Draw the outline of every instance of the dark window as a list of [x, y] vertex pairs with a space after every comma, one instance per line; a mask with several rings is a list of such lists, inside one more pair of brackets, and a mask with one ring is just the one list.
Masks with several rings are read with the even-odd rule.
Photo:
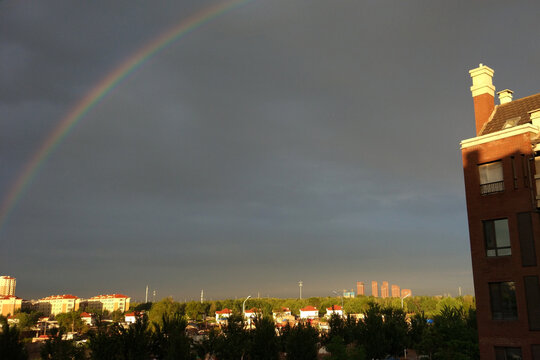
[[536, 266], [537, 263], [532, 224], [531, 215], [530, 213], [518, 213], [517, 216], [517, 220], [521, 252], [522, 266]]
[[533, 345], [531, 346], [532, 354], [532, 359], [535, 360], [540, 360], [540, 345]]
[[486, 246], [486, 255], [489, 257], [502, 256], [506, 256], [511, 255], [510, 237], [509, 232], [507, 219], [500, 219], [496, 220], [488, 220], [483, 222], [484, 226], [484, 234]]
[[495, 347], [495, 355], [496, 355], [495, 359], [498, 360], [520, 360], [522, 359], [522, 355], [521, 348], [517, 347]]
[[525, 276], [524, 278], [525, 292], [529, 325], [529, 330], [536, 331], [540, 330], [540, 288], [539, 281], [537, 276]]
[[517, 307], [515, 293], [515, 286], [514, 282], [498, 282], [496, 283], [489, 283], [489, 287], [491, 304], [492, 320], [517, 320]]
[[479, 174], [480, 182], [480, 194], [485, 195], [504, 191], [503, 167], [501, 161], [496, 161], [486, 164], [478, 165]]
[[513, 183], [514, 189], [518, 189], [518, 178], [516, 170], [515, 159], [515, 157], [513, 156], [511, 156], [511, 160], [513, 175]]

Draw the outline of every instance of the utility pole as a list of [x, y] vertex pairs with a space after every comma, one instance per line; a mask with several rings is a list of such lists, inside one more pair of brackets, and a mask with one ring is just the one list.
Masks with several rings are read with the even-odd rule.
[[299, 288], [299, 298], [301, 301], [302, 297], [302, 292], [303, 282], [301, 281], [298, 282]]
[[148, 286], [147, 284], [146, 288], [145, 303], [148, 303]]

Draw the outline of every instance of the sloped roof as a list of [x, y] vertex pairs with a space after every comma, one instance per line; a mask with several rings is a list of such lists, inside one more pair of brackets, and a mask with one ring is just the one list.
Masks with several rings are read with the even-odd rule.
[[528, 113], [529, 112], [540, 108], [540, 93], [523, 98], [514, 100], [505, 104], [496, 106], [492, 115], [491, 119], [487, 122], [482, 130], [480, 135], [484, 135], [505, 129], [506, 122], [510, 120], [508, 126], [515, 126], [530, 123], [530, 117]]
[[328, 307], [327, 310], [330, 311], [335, 310], [333, 311], [338, 311], [342, 310], [342, 307], [338, 305], [333, 305], [333, 307]]
[[309, 305], [304, 308], [300, 309], [300, 311], [318, 311], [318, 309], [317, 308], [310, 305]]

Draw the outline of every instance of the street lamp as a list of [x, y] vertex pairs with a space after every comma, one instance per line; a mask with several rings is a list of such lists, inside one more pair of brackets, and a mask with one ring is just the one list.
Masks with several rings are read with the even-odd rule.
[[411, 293], [407, 293], [404, 297], [401, 297], [401, 305], [403, 311], [404, 308], [404, 304], [403, 300], [411, 295]]
[[341, 297], [341, 301], [342, 311], [343, 311], [344, 302], [342, 294], [339, 294], [337, 291], [333, 290], [333, 293], [340, 297]]
[[251, 296], [250, 294], [243, 302], [242, 307], [242, 311], [244, 317], [245, 315], [245, 304], [248, 299], [252, 297]]

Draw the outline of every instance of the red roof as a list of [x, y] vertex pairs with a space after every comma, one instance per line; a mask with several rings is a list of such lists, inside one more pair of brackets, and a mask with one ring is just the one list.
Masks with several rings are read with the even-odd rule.
[[332, 310], [337, 311], [342, 310], [342, 307], [338, 305], [334, 305], [333, 307], [328, 307], [327, 310], [332, 311]]
[[227, 308], [225, 308], [220, 311], [216, 311], [216, 314], [229, 314], [233, 313], [233, 311]]
[[52, 336], [48, 335], [43, 334], [38, 336], [40, 337], [38, 338], [43, 338], [47, 339], [51, 337]]
[[261, 311], [262, 310], [255, 308], [251, 308], [253, 309], [245, 310], [245, 313], [260, 313]]
[[1, 279], [15, 280], [15, 279], [14, 277], [6, 276], [0, 276]]
[[78, 297], [70, 294], [65, 294], [63, 295], [54, 295], [40, 299], [41, 300], [51, 300], [68, 299], [79, 299]]
[[92, 317], [93, 315], [86, 312], [84, 312], [79, 316], [84, 317]]
[[19, 299], [21, 298], [11, 295], [0, 295], [0, 300], [6, 300], [15, 299]]
[[306, 307], [299, 310], [303, 311], [318, 311], [318, 309], [317, 308], [310, 305], [308, 306], [306, 306]]
[[128, 296], [120, 294], [109, 294], [105, 295], [101, 295], [95, 296], [89, 299], [101, 299], [118, 298], [128, 298]]

